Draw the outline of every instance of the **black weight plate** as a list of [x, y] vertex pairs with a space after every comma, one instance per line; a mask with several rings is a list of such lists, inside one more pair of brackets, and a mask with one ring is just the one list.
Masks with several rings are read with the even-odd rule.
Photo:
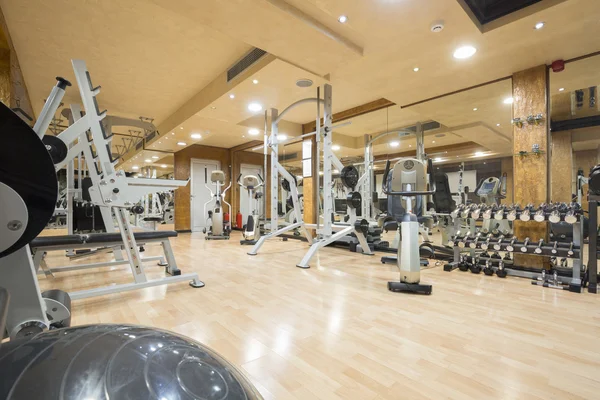
[[347, 199], [346, 197], [348, 207], [350, 207], [354, 209], [359, 209], [361, 206], [362, 198], [359, 192], [351, 192], [347, 195]]
[[340, 177], [343, 184], [348, 188], [354, 190], [358, 182], [359, 178], [359, 173], [356, 167], [350, 165], [344, 167], [341, 172]]
[[43, 230], [53, 214], [58, 195], [58, 184], [53, 161], [44, 144], [33, 130], [20, 118], [1, 102], [0, 105], [0, 139], [4, 144], [0, 149], [0, 182], [9, 186], [19, 194], [27, 206], [29, 220], [21, 238], [10, 247], [0, 253], [0, 258], [8, 255], [26, 245], [32, 240]]
[[45, 135], [42, 140], [44, 144], [54, 163], [57, 164], [63, 161], [67, 157], [68, 153], [68, 149], [65, 143], [61, 140], [55, 136], [49, 135]]
[[365, 219], [361, 219], [363, 220], [359, 220], [354, 223], [354, 226], [356, 230], [365, 234], [367, 233], [369, 228], [369, 224], [367, 220]]

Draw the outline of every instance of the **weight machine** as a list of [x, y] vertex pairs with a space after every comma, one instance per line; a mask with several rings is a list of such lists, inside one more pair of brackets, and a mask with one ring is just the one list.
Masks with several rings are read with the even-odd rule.
[[[96, 97], [100, 92], [100, 87], [94, 87], [84, 61], [80, 60], [71, 60], [85, 112], [77, 104], [70, 105], [74, 122], [57, 136], [49, 136], [44, 134], [61, 103], [66, 88], [72, 84], [61, 78], [50, 94], [34, 127], [35, 131], [46, 146], [53, 160], [56, 172], [65, 167], [75, 158], [83, 154], [91, 183], [88, 191], [92, 204], [99, 206], [107, 234], [120, 234], [122, 245], [112, 247], [116, 260], [103, 265], [110, 265], [128, 263], [135, 283], [110, 286], [108, 290], [91, 289], [86, 291], [79, 292], [79, 298], [89, 297], [101, 294], [112, 293], [165, 284], [187, 281], [194, 287], [204, 286], [196, 273], [184, 274], [174, 265], [167, 266], [166, 270], [171, 276], [149, 281], [145, 274], [143, 262], [153, 258], [142, 259], [129, 218], [129, 209], [146, 194], [170, 190], [186, 185], [188, 181], [138, 178], [127, 178], [124, 172], [115, 170], [111, 152], [111, 138], [106, 132], [102, 121], [106, 116], [107, 111], [99, 112]], [[163, 243], [166, 259], [174, 260], [171, 248]], [[119, 230], [115, 230], [113, 214], [117, 222]], [[125, 250], [127, 261], [123, 259], [121, 249]], [[85, 265], [80, 265], [81, 269], [90, 267]], [[102, 265], [93, 264], [97, 267]]]
[[245, 176], [242, 181], [242, 173], [238, 177], [237, 182], [248, 194], [248, 209], [249, 213], [246, 222], [243, 226], [243, 230], [242, 232], [243, 238], [239, 243], [243, 245], [255, 245], [261, 234], [258, 207], [253, 206], [254, 201], [259, 206], [259, 201], [262, 196], [262, 192], [255, 191], [264, 185], [264, 180], [259, 174], [258, 176], [250, 175]]
[[[215, 192], [207, 185], [207, 168], [205, 168], [205, 187], [211, 192], [211, 198], [204, 205], [204, 215], [208, 215], [207, 222], [210, 221], [210, 228], [207, 233], [207, 229], [204, 228], [203, 233], [207, 234], [206, 238], [208, 240], [228, 240], [230, 235], [231, 227], [230, 219], [225, 222], [222, 202], [228, 206], [229, 214], [231, 214], [231, 205], [225, 201], [226, 192], [230, 189], [232, 183], [230, 179], [229, 185], [223, 190], [221, 188], [225, 182], [225, 173], [220, 170], [215, 170], [211, 172], [211, 181], [215, 186]], [[215, 202], [212, 211], [207, 211], [207, 205], [214, 201]]]

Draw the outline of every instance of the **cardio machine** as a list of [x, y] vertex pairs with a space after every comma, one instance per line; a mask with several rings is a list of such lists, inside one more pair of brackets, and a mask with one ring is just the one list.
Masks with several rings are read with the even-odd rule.
[[[225, 182], [225, 173], [220, 170], [211, 171], [211, 181], [216, 187], [215, 192], [207, 185], [207, 170], [205, 167], [205, 187], [211, 192], [211, 198], [204, 205], [204, 214], [208, 216], [207, 221], [207, 225], [210, 227], [207, 234], [207, 228], [204, 228], [203, 233], [206, 233], [206, 240], [228, 240], [230, 236], [231, 227], [229, 218], [225, 219], [222, 205], [226, 203], [231, 213], [231, 205], [224, 200], [226, 192], [231, 188], [231, 180], [227, 187], [222, 191], [221, 188]], [[206, 208], [214, 199], [213, 209], [207, 213]]]
[[258, 222], [259, 218], [258, 205], [259, 201], [262, 196], [262, 192], [258, 192], [257, 189], [264, 185], [264, 180], [258, 173], [258, 177], [253, 175], [247, 175], [241, 181], [242, 175], [241, 173], [238, 177], [238, 184], [248, 192], [248, 208], [249, 214], [243, 228], [242, 234], [243, 238], [239, 243], [243, 245], [254, 245], [260, 237], [260, 225]]
[[406, 202], [406, 209], [404, 215], [394, 214], [401, 226], [401, 243], [398, 249], [397, 265], [400, 270], [400, 281], [388, 282], [388, 290], [396, 292], [409, 292], [429, 295], [432, 291], [432, 285], [420, 284], [420, 273], [421, 265], [420, 261], [418, 237], [419, 225], [417, 217], [413, 212], [412, 199], [417, 197], [435, 193], [435, 181], [432, 174], [433, 168], [431, 160], [428, 161], [427, 171], [429, 171], [431, 186], [429, 191], [426, 190], [427, 185], [426, 168], [425, 163], [416, 159], [409, 158], [399, 160], [390, 172], [390, 163], [388, 159], [382, 183], [382, 192], [389, 196], [402, 196]]
[[[502, 180], [496, 177], [491, 177], [480, 180], [475, 190], [475, 194], [479, 197], [481, 203], [485, 205], [499, 205], [501, 200], [505, 198], [506, 188], [506, 174], [502, 176]], [[505, 235], [512, 234], [512, 229], [507, 220], [498, 220], [492, 218], [483, 220], [482, 231], [487, 232], [499, 232]]]

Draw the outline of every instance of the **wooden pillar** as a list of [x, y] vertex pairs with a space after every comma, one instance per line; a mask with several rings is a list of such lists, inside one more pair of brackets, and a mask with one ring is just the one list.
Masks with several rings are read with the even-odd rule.
[[[312, 175], [309, 177], [303, 177], [303, 189], [304, 209], [304, 213], [303, 217], [305, 222], [314, 224], [317, 223], [319, 212], [319, 177], [316, 173], [319, 161], [317, 150], [316, 136], [311, 136], [309, 140], [311, 141], [312, 154], [311, 155]], [[315, 230], [308, 230], [314, 235], [315, 235]]]
[[[531, 203], [535, 205], [548, 201], [548, 106], [547, 97], [548, 75], [546, 66], [543, 65], [513, 74], [513, 117], [525, 121], [528, 116], [542, 114], [544, 118], [539, 125], [524, 123], [521, 127], [513, 125], [513, 142], [514, 166], [513, 170], [514, 182], [514, 201], [522, 206]], [[547, 223], [528, 222], [514, 221], [514, 232], [518, 239], [523, 240], [528, 237], [532, 243], [542, 238], [548, 240]], [[544, 257], [515, 254], [515, 265], [535, 267], [544, 267]], [[541, 154], [537, 155], [530, 154], [535, 143], [539, 146]], [[522, 151], [527, 152], [525, 156], [515, 155]]]
[[572, 184], [573, 178], [573, 162], [572, 139], [571, 131], [554, 132], [551, 137], [551, 151], [550, 155], [551, 173], [551, 193], [550, 200], [553, 202], [570, 202], [573, 190]]

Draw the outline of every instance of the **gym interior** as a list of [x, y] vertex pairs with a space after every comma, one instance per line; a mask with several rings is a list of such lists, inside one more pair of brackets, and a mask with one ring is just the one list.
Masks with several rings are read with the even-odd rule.
[[0, 171], [0, 399], [363, 399], [600, 399], [600, 320], [598, 286], [598, 207], [600, 200], [600, 9], [599, 0], [240, 0], [236, 1], [132, 0], [76, 1], [0, 0]]

